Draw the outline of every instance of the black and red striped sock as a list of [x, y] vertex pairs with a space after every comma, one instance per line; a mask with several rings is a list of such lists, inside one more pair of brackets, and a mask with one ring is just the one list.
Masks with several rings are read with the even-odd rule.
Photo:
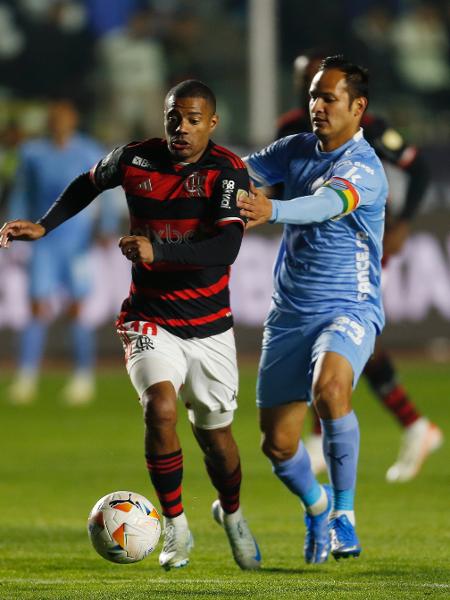
[[207, 471], [211, 481], [218, 493], [219, 500], [224, 512], [229, 514], [233, 513], [239, 508], [240, 502], [240, 491], [242, 476], [240, 464], [237, 467], [232, 473], [228, 475], [218, 471], [215, 467], [205, 460]]
[[174, 518], [183, 512], [182, 495], [183, 459], [182, 450], [180, 449], [175, 452], [164, 455], [146, 455], [147, 468], [152, 482], [160, 502], [163, 515], [169, 518]]
[[414, 405], [410, 400], [404, 387], [397, 382], [394, 366], [387, 354], [383, 354], [375, 359], [373, 359], [368, 362], [364, 370], [364, 374], [367, 378], [370, 386], [378, 398], [384, 405], [398, 420], [403, 427], [407, 427], [420, 418], [420, 414]]

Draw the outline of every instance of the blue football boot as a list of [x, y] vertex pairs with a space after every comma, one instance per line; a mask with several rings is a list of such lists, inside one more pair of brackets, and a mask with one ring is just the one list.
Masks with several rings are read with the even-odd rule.
[[328, 497], [328, 505], [325, 511], [320, 514], [315, 516], [305, 513], [304, 519], [306, 527], [306, 531], [304, 547], [304, 557], [306, 563], [322, 563], [327, 560], [330, 550], [330, 543], [328, 527], [328, 517], [331, 509], [332, 503], [331, 487], [328, 485], [322, 485]]
[[361, 547], [354, 527], [350, 522], [346, 515], [342, 515], [329, 521], [329, 530], [331, 546], [331, 552], [335, 559], [348, 558], [349, 556], [358, 557], [361, 552]]

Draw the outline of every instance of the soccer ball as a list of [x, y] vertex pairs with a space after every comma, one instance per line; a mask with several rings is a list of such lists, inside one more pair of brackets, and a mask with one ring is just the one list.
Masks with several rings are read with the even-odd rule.
[[155, 549], [161, 533], [161, 525], [160, 516], [150, 501], [140, 494], [127, 491], [117, 491], [102, 497], [95, 505], [91, 511], [88, 520], [88, 533], [94, 549], [104, 558], [113, 562], [122, 564], [137, 562], [143, 559]]

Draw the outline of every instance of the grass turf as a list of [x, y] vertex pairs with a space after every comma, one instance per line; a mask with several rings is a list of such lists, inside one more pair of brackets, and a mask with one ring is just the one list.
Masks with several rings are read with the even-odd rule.
[[[442, 598], [450, 596], [449, 444], [429, 458], [418, 478], [404, 485], [385, 484], [384, 473], [396, 457], [400, 431], [390, 416], [373, 400], [362, 381], [355, 395], [355, 406], [360, 421], [362, 437], [357, 495], [358, 533], [364, 550], [360, 558], [317, 566], [305, 565], [302, 558], [303, 525], [298, 503], [273, 476], [266, 460], [260, 452], [254, 396], [255, 366], [246, 364], [241, 370], [240, 408], [233, 428], [240, 447], [244, 472], [242, 501], [245, 513], [259, 542], [265, 565], [259, 573], [242, 573], [233, 562], [223, 531], [211, 521], [210, 506], [215, 494], [205, 474], [200, 453], [194, 442], [182, 409], [179, 428], [185, 456], [184, 505], [196, 540], [189, 567], [167, 573], [158, 566], [159, 548], [143, 562], [132, 565], [115, 565], [100, 558], [91, 547], [86, 532], [86, 518], [97, 498], [117, 489], [129, 489], [156, 499], [144, 468], [141, 413], [133, 391], [121, 366], [98, 374], [99, 390], [97, 401], [87, 407], [66, 408], [57, 397], [66, 377], [62, 371], [44, 374], [39, 397], [32, 406], [14, 408], [1, 399], [0, 553], [0, 599], [47, 599], [192, 598], [319, 599], [328, 598]], [[418, 403], [444, 430], [449, 440], [448, 409], [450, 382], [448, 366], [416, 363], [401, 363], [402, 378]], [[10, 376], [0, 376], [0, 389], [4, 391]]]

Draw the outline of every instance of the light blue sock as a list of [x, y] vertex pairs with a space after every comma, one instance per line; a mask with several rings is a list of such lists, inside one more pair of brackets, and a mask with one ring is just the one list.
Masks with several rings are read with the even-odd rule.
[[352, 511], [354, 507], [354, 499], [359, 449], [359, 425], [355, 413], [352, 411], [345, 416], [338, 419], [321, 419], [323, 435], [323, 448], [324, 456], [328, 466], [328, 470], [333, 491], [333, 510], [339, 510]]
[[41, 362], [47, 330], [47, 323], [39, 319], [32, 319], [26, 326], [22, 332], [20, 340], [19, 359], [19, 367], [21, 371], [25, 371], [31, 373], [36, 372], [39, 368]]
[[273, 471], [277, 476], [291, 492], [299, 497], [306, 508], [316, 503], [322, 495], [322, 489], [320, 485], [317, 481], [311, 469], [311, 465], [309, 456], [302, 442], [300, 441], [296, 454], [288, 460], [279, 463], [273, 464]]
[[72, 339], [74, 356], [75, 368], [76, 371], [90, 372], [93, 370], [95, 357], [95, 346], [94, 333], [93, 329], [77, 321], [72, 324]]

